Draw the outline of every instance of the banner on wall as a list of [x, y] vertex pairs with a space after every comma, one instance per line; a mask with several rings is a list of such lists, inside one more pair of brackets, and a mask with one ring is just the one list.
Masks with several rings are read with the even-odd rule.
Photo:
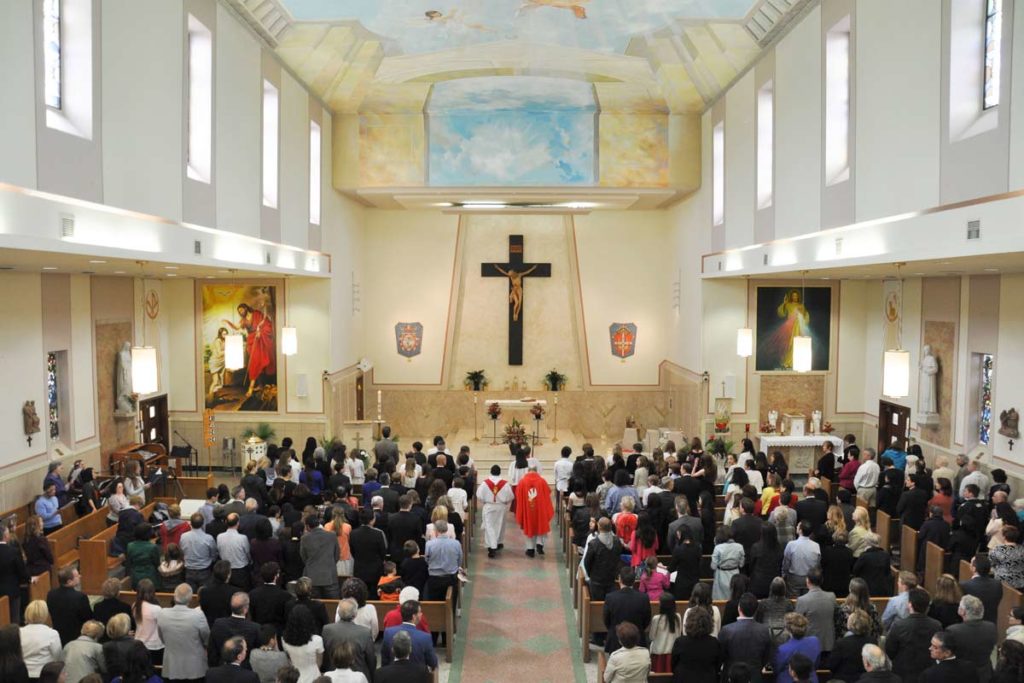
[[203, 415], [203, 433], [204, 445], [208, 448], [212, 448], [216, 445], [215, 426], [215, 412], [211, 409], [205, 409]]
[[[276, 285], [217, 284], [202, 286], [202, 360], [206, 408], [218, 411], [278, 411], [276, 319]], [[225, 354], [226, 339], [230, 335], [241, 335], [244, 340], [244, 364], [240, 369], [227, 369]]]
[[899, 331], [901, 322], [900, 318], [902, 307], [900, 282], [893, 280], [884, 280], [883, 285], [883, 320], [884, 330], [883, 341], [885, 349], [895, 349], [900, 346]]
[[610, 326], [610, 336], [611, 350], [613, 355], [623, 360], [635, 354], [635, 350], [637, 331], [637, 326], [633, 323], [612, 323]]
[[399, 322], [395, 326], [396, 349], [398, 354], [402, 356], [410, 359], [420, 354], [421, 350], [423, 333], [423, 325], [418, 322]]

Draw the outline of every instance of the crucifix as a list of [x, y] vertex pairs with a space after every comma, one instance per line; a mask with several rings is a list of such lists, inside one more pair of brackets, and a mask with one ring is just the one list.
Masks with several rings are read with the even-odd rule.
[[482, 263], [482, 277], [506, 277], [509, 282], [508, 309], [509, 313], [508, 322], [508, 365], [522, 365], [523, 327], [522, 323], [524, 298], [523, 277], [551, 277], [551, 263], [528, 263], [523, 260], [524, 240], [523, 235], [509, 235], [509, 257], [507, 263]]

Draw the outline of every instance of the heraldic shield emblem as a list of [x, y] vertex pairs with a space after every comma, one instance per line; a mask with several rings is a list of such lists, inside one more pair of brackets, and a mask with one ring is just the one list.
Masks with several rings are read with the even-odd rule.
[[634, 354], [637, 334], [637, 326], [633, 323], [612, 323], [610, 327], [610, 339], [612, 354], [617, 357], [623, 359], [630, 357]]
[[423, 329], [423, 325], [418, 322], [400, 322], [395, 325], [396, 349], [399, 355], [407, 358], [411, 358], [420, 354], [422, 341]]

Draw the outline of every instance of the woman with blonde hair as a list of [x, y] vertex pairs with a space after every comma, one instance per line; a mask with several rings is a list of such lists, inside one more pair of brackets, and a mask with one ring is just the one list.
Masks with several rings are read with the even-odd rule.
[[107, 642], [103, 644], [102, 652], [107, 668], [107, 675], [112, 678], [123, 674], [126, 662], [136, 642], [131, 633], [132, 624], [130, 616], [124, 613], [119, 613], [110, 618], [106, 628]]
[[870, 594], [867, 583], [862, 578], [852, 578], [849, 583], [849, 592], [845, 599], [839, 603], [835, 612], [834, 626], [835, 630], [835, 637], [837, 641], [844, 636], [848, 628], [848, 619], [855, 611], [861, 611], [868, 617], [870, 624], [867, 635], [869, 636], [870, 642], [877, 643], [882, 633], [881, 621], [877, 609], [870, 599]]
[[20, 634], [22, 650], [22, 656], [30, 678], [37, 679], [44, 665], [52, 661], [58, 661], [62, 659], [62, 648], [59, 633], [51, 627], [50, 614], [45, 600], [35, 600], [27, 605], [24, 618], [26, 625], [20, 628]]
[[959, 583], [951, 574], [943, 574], [937, 579], [936, 586], [927, 615], [941, 623], [943, 629], [948, 629], [951, 625], [961, 623], [962, 619], [959, 614], [959, 604], [963, 594]]
[[854, 510], [852, 514], [853, 526], [848, 535], [848, 546], [852, 553], [854, 558], [859, 558], [868, 547], [867, 540], [868, 535], [873, 533], [870, 524], [869, 512], [866, 508], [858, 506]]
[[847, 532], [847, 529], [844, 514], [840, 506], [833, 504], [828, 507], [824, 532], [831, 539], [837, 531]]
[[126, 467], [126, 474], [123, 480], [124, 484], [124, 493], [130, 499], [135, 496], [137, 496], [145, 501], [146, 489], [152, 485], [145, 482], [141, 475], [141, 470], [139, 462], [134, 460], [128, 460]]
[[877, 640], [870, 635], [871, 620], [867, 613], [860, 609], [855, 609], [848, 617], [845, 626], [845, 633], [842, 637], [837, 639], [827, 661], [827, 667], [831, 673], [831, 679], [852, 683], [859, 680], [865, 673], [861, 653], [863, 646], [869, 644], [877, 644]]
[[[433, 509], [431, 516], [431, 522], [426, 526], [425, 538], [427, 542], [439, 536], [435, 526], [435, 522], [442, 520], [446, 522], [447, 529], [442, 536], [454, 539], [456, 536], [453, 526], [447, 525], [448, 517], [448, 509], [446, 505], [438, 504]], [[439, 501], [444, 500], [443, 496]]]

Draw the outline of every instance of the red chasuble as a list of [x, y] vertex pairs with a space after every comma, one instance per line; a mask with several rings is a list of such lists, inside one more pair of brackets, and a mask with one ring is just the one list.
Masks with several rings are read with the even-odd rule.
[[[551, 499], [551, 491], [546, 481], [537, 472], [529, 472], [520, 481], [516, 488], [516, 519], [523, 532], [527, 537], [540, 536], [548, 533], [550, 529], [550, 523], [554, 515]], [[536, 492], [531, 497], [531, 491]]]

